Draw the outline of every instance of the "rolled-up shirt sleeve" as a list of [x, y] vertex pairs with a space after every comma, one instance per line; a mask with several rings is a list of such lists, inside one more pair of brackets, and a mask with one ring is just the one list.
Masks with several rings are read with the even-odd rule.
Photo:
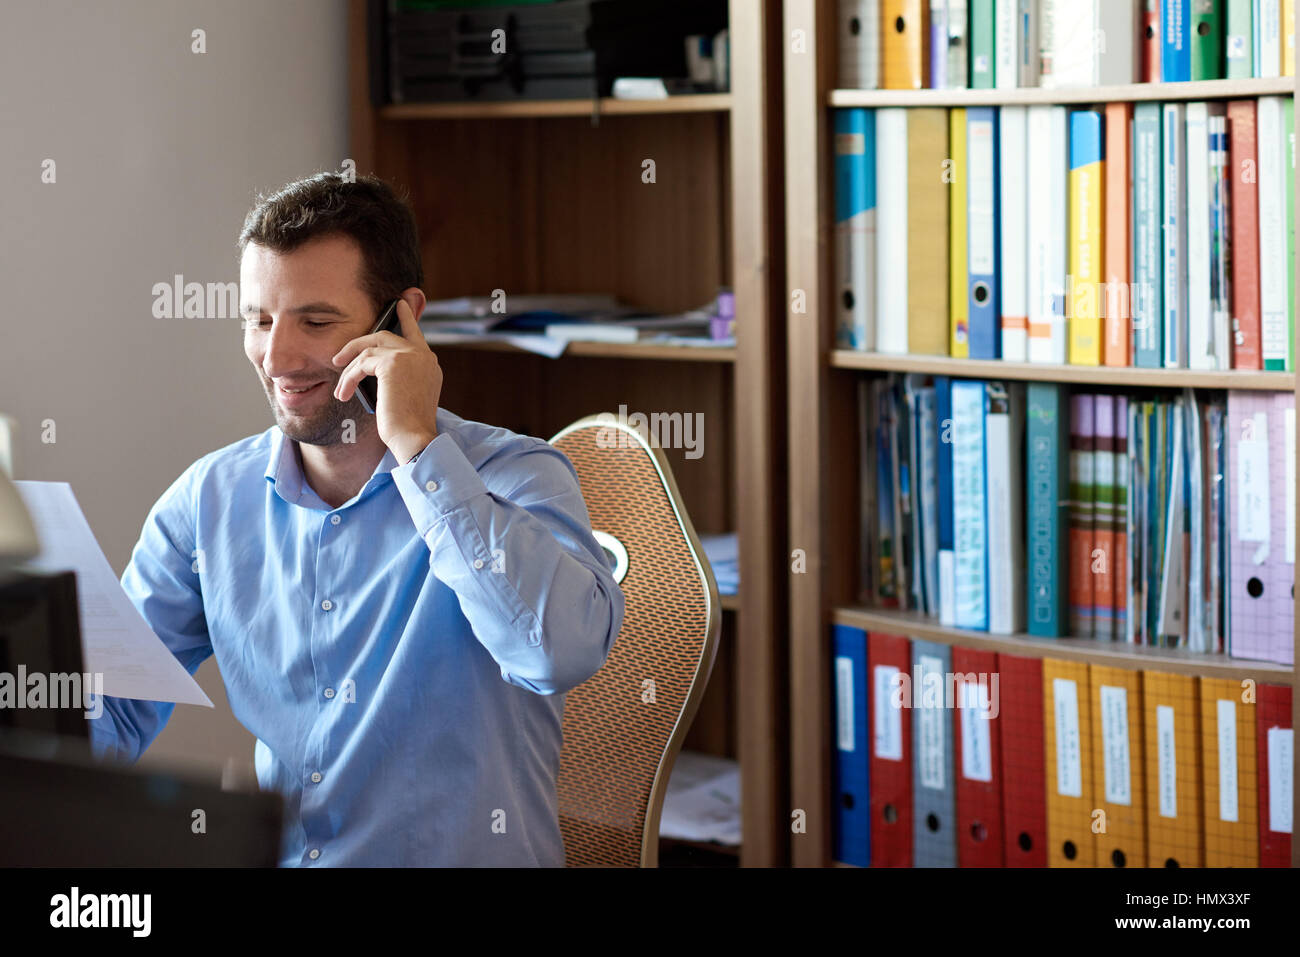
[[393, 478], [420, 535], [429, 547], [431, 571], [454, 591], [476, 637], [500, 666], [503, 680], [543, 695], [564, 692], [586, 680], [602, 666], [621, 626], [625, 603], [592, 530], [575, 471], [563, 453], [539, 439], [526, 439], [498, 452], [476, 469], [450, 433], [442, 432], [410, 464], [393, 469]]

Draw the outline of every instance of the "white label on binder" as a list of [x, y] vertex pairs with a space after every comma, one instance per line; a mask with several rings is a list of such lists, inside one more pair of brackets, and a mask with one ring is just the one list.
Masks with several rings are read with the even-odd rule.
[[1057, 785], [1058, 795], [1070, 797], [1082, 797], [1081, 764], [1077, 686], [1075, 681], [1056, 677], [1053, 681], [1053, 691], [1055, 718]]
[[1289, 728], [1270, 727], [1267, 732], [1267, 744], [1269, 787], [1269, 830], [1276, 832], [1291, 834], [1293, 822], [1293, 730]]
[[1272, 519], [1269, 500], [1269, 471], [1267, 418], [1265, 412], [1256, 412], [1252, 419], [1245, 419], [1242, 423], [1243, 430], [1254, 430], [1249, 438], [1238, 437], [1237, 501], [1238, 511], [1238, 538], [1243, 541], [1264, 542], [1269, 541], [1269, 524]]
[[1286, 502], [1285, 527], [1285, 563], [1295, 564], [1296, 524], [1296, 473], [1295, 450], [1295, 408], [1285, 409], [1284, 424], [1285, 450], [1284, 459], [1286, 474], [1285, 488]]
[[[920, 697], [921, 704], [918, 708], [917, 689], [913, 689], [914, 718], [918, 721], [917, 743], [921, 785], [928, 789], [943, 790], [945, 786], [944, 735], [944, 721], [948, 714], [941, 696], [936, 706], [925, 706], [925, 697]], [[942, 678], [944, 671], [942, 659], [922, 654], [919, 658], [923, 685], [932, 679], [928, 676], [935, 675]]]
[[851, 658], [844, 656], [835, 658], [837, 717], [837, 743], [839, 750], [850, 752], [855, 750], [854, 730], [853, 663]]
[[1160, 816], [1167, 818], [1177, 818], [1177, 760], [1175, 726], [1175, 711], [1172, 706], [1160, 705], [1156, 709], [1157, 727], [1159, 810]]
[[1219, 817], [1223, 822], [1238, 822], [1237, 777], [1237, 730], [1235, 706], [1234, 701], [1227, 699], [1217, 699], [1219, 782]]
[[874, 752], [876, 757], [900, 762], [903, 758], [901, 723], [901, 711], [892, 705], [894, 677], [900, 674], [898, 667], [881, 665], [874, 668], [873, 708], [874, 722]]
[[[994, 123], [989, 120], [970, 120], [968, 124], [967, 166], [969, 171], [968, 190], [968, 234], [972, 237], [991, 237], [996, 236], [994, 156]], [[994, 247], [987, 243], [971, 241], [968, 248], [969, 270], [970, 275], [988, 275], [994, 272]]]
[[992, 782], [991, 751], [991, 742], [988, 687], [983, 683], [963, 682], [960, 716], [962, 739], [962, 772], [965, 779], [985, 782]]
[[1101, 716], [1101, 730], [1104, 752], [1105, 800], [1109, 803], [1130, 806], [1132, 800], [1131, 796], [1129, 730], [1127, 707], [1127, 693], [1125, 688], [1101, 685], [1100, 690]]

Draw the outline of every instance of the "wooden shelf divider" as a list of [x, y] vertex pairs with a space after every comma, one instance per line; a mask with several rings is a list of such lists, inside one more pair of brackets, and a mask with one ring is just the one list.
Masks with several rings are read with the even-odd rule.
[[1174, 673], [1238, 679], [1251, 678], [1276, 684], [1295, 685], [1295, 671], [1277, 663], [1236, 658], [1223, 654], [1196, 653], [1183, 649], [1154, 647], [1076, 638], [1042, 638], [1026, 634], [1001, 635], [940, 625], [937, 621], [918, 612], [871, 608], [862, 606], [837, 606], [832, 613], [832, 623], [952, 645], [956, 644], [981, 650], [1014, 654], [1029, 657], [1051, 657], [1113, 667], [1142, 670], [1150, 669]]
[[833, 107], [956, 107], [1049, 104], [1089, 104], [1116, 101], [1180, 101], [1254, 97], [1264, 95], [1294, 95], [1295, 77], [1212, 80], [1165, 83], [1142, 83], [1110, 86], [1054, 89], [1044, 88], [933, 90], [878, 90], [836, 89], [829, 92], [827, 103]]
[[381, 107], [377, 110], [379, 119], [401, 121], [440, 119], [484, 119], [566, 117], [725, 112], [732, 108], [732, 95], [728, 93], [703, 93], [671, 96], [663, 99], [626, 99], [607, 97], [587, 99], [487, 101], [392, 104]]
[[[736, 348], [727, 346], [681, 346], [657, 343], [619, 343], [584, 341], [570, 342], [560, 359], [568, 357], [597, 357], [646, 360], [735, 363]], [[447, 337], [434, 333], [425, 333], [426, 342], [434, 349], [466, 349], [514, 353], [524, 355], [536, 354], [505, 341], [496, 339], [483, 339], [477, 340], [460, 337]]]
[[1091, 386], [1228, 389], [1245, 390], [1296, 391], [1295, 373], [1235, 370], [1225, 371], [1207, 371], [1183, 369], [1148, 369], [1129, 367], [1064, 365], [958, 358], [948, 356], [911, 354], [901, 355], [838, 349], [830, 353], [830, 365], [837, 368], [858, 369], [887, 372], [910, 372], [969, 378], [1079, 383]]

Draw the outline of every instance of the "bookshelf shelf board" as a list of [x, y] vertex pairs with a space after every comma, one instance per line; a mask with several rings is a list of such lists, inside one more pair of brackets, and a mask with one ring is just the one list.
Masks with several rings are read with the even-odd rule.
[[720, 594], [720, 607], [725, 611], [738, 611], [740, 608], [740, 599], [738, 594]]
[[1142, 83], [1112, 86], [1051, 89], [1038, 87], [984, 90], [955, 89], [883, 90], [836, 89], [829, 92], [829, 105], [833, 107], [954, 107], [1053, 104], [1097, 104], [1114, 101], [1159, 101], [1243, 98], [1265, 95], [1295, 95], [1296, 78], [1287, 76], [1278, 78], [1194, 81], [1175, 83]]
[[1294, 373], [1235, 370], [1227, 371], [1197, 371], [1185, 369], [1148, 369], [1128, 367], [1065, 365], [966, 359], [935, 355], [898, 355], [842, 349], [831, 351], [830, 364], [836, 368], [922, 373], [969, 378], [1080, 383], [1095, 386], [1228, 389], [1291, 392], [1295, 390], [1296, 378]]
[[[735, 363], [736, 347], [680, 346], [646, 343], [571, 342], [561, 357], [593, 357]], [[453, 349], [465, 349], [512, 352], [523, 354], [531, 354], [503, 340], [444, 339], [436, 334], [426, 334], [425, 340], [434, 350]]]
[[704, 93], [645, 100], [616, 98], [549, 100], [485, 101], [392, 104], [379, 108], [378, 117], [388, 120], [471, 119], [560, 117], [576, 117], [598, 115], [626, 115], [710, 112], [728, 112], [732, 106], [732, 93]]
[[1295, 685], [1295, 669], [1277, 663], [1234, 658], [1225, 655], [1196, 653], [1181, 649], [1161, 648], [1075, 638], [1039, 638], [1025, 634], [999, 635], [938, 625], [936, 620], [914, 611], [902, 611], [854, 606], [839, 606], [833, 610], [832, 623], [953, 645], [1033, 657], [1050, 657], [1112, 667], [1234, 679], [1251, 678], [1271, 684]]

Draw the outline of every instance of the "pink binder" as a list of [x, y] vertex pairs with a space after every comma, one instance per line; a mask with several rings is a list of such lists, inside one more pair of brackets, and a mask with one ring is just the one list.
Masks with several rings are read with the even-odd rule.
[[[1229, 541], [1230, 654], [1235, 657], [1268, 660], [1289, 665], [1294, 664], [1294, 437], [1288, 438], [1288, 413], [1294, 418], [1295, 399], [1292, 393], [1228, 391], [1228, 440], [1229, 464], [1227, 477]], [[1292, 488], [1288, 504], [1288, 479]]]

